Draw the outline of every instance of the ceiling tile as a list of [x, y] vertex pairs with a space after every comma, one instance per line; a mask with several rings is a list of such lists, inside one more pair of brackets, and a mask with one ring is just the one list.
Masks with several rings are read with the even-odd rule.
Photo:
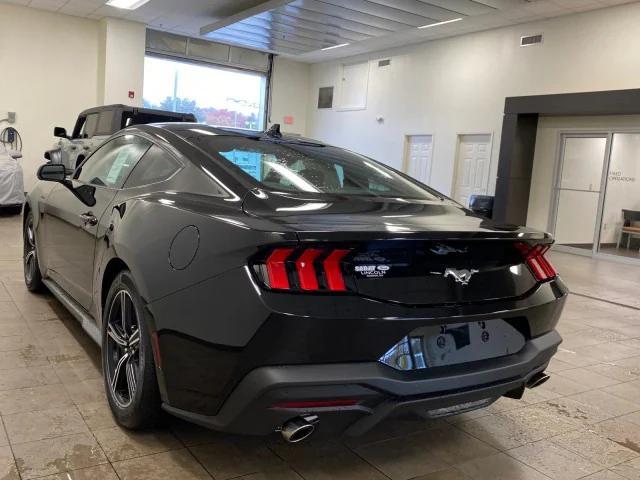
[[12, 4], [17, 5], [27, 6], [30, 2], [30, 0], [0, 0], [0, 3]]
[[567, 14], [571, 12], [570, 10], [555, 3], [551, 0], [538, 0], [540, 1], [533, 2], [525, 6], [526, 11], [530, 12], [531, 14], [538, 15], [545, 17], [550, 16], [559, 16]]
[[103, 3], [99, 3], [86, 0], [67, 0], [69, 1], [58, 10], [61, 13], [78, 16], [87, 16], [98, 10]]
[[94, 11], [93, 14], [105, 17], [123, 18], [126, 15], [128, 11], [123, 9], [119, 9], [105, 4]]
[[46, 10], [55, 11], [62, 7], [68, 0], [32, 0], [29, 4], [29, 6], [34, 8]]

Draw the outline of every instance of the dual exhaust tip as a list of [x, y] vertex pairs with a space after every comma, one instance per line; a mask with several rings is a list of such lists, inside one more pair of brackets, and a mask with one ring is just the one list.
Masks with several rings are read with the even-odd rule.
[[[298, 443], [304, 441], [313, 434], [319, 421], [318, 415], [304, 415], [289, 420], [282, 425], [279, 430], [284, 440], [289, 443]], [[550, 376], [543, 372], [538, 372], [531, 377], [525, 384], [526, 388], [532, 389], [537, 387], [549, 380]]]
[[284, 440], [289, 443], [298, 443], [303, 441], [313, 434], [319, 421], [318, 415], [306, 415], [293, 418], [282, 425], [280, 432]]
[[550, 376], [547, 374], [543, 372], [539, 372], [535, 374], [527, 381], [525, 386], [530, 389], [535, 388], [543, 384], [549, 380]]

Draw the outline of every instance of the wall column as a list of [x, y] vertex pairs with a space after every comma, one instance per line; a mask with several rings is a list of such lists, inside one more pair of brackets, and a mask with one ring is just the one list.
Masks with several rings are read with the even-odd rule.
[[[110, 18], [106, 18], [100, 21], [99, 38], [98, 89], [97, 96], [99, 105], [114, 104], [124, 104], [134, 106], [142, 106], [143, 100], [144, 62], [146, 39], [146, 26], [140, 23]], [[129, 91], [134, 92], [134, 99], [129, 98]]]
[[509, 113], [504, 115], [496, 187], [493, 219], [499, 222], [526, 226], [530, 190], [533, 167], [538, 118], [538, 114], [513, 114]]

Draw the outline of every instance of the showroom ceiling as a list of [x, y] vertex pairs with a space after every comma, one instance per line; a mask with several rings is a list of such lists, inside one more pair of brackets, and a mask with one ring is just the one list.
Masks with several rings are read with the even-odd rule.
[[[122, 10], [105, 5], [106, 0], [0, 0], [0, 3], [10, 3], [95, 19], [110, 17], [122, 18], [145, 23], [156, 29], [214, 40], [289, 56], [301, 61], [316, 62], [441, 38], [522, 23], [631, 2], [630, 0], [179, 0], [152, 0], [135, 10]], [[529, 35], [540, 32], [523, 32]]]
[[527, 4], [525, 0], [315, 0], [293, 0], [283, 6], [245, 18], [229, 25], [225, 22], [217, 22], [201, 29], [201, 33], [211, 39], [236, 42], [245, 45], [295, 55], [299, 55], [317, 50], [339, 48], [350, 44], [420, 27], [424, 28], [445, 22], [460, 21], [466, 17], [493, 13], [514, 4]]

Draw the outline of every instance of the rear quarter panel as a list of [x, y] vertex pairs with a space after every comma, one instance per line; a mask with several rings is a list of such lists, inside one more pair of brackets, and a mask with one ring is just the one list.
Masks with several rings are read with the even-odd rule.
[[[103, 273], [110, 260], [117, 257], [125, 263], [131, 271], [141, 294], [147, 303], [152, 304], [177, 292], [184, 291], [232, 270], [244, 268], [249, 257], [254, 254], [260, 245], [281, 242], [295, 242], [297, 238], [294, 232], [278, 230], [272, 223], [252, 218], [243, 213], [240, 202], [231, 203], [222, 198], [200, 196], [202, 195], [157, 193], [128, 199], [119, 203], [118, 197], [110, 214], [111, 231], [107, 235], [107, 241], [98, 246], [96, 253], [98, 266], [94, 290], [94, 298], [99, 301]], [[178, 266], [172, 264], [172, 258], [187, 259]], [[185, 240], [178, 234], [186, 229], [189, 233]]]

